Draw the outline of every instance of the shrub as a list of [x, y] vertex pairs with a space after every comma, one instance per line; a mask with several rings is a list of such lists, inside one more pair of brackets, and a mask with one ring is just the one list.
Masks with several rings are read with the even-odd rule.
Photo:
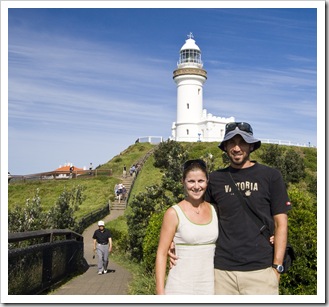
[[150, 219], [147, 229], [145, 237], [143, 243], [143, 264], [145, 268], [146, 272], [153, 273], [155, 268], [155, 264], [157, 249], [159, 241], [159, 236], [161, 228], [163, 218], [164, 214], [165, 211], [163, 211], [159, 213], [154, 213]]
[[128, 230], [126, 218], [123, 216], [121, 216], [116, 219], [112, 221], [107, 225], [106, 226], [110, 231], [112, 236], [113, 244], [113, 250], [116, 251], [120, 250], [121, 251], [126, 252], [127, 250], [128, 234]]
[[66, 228], [75, 230], [78, 226], [74, 213], [79, 209], [79, 207], [84, 200], [83, 191], [85, 188], [79, 185], [74, 187], [69, 191], [65, 189], [61, 194], [57, 200], [55, 206], [51, 208], [48, 214], [48, 222], [50, 228], [59, 229], [66, 229]]
[[25, 206], [15, 205], [12, 210], [9, 211], [8, 216], [8, 228], [9, 232], [20, 232], [38, 230], [43, 228], [47, 228], [47, 221], [46, 214], [42, 210], [41, 203], [41, 199], [39, 195], [39, 189], [37, 189], [33, 198], [31, 199], [26, 199]]
[[313, 195], [305, 191], [301, 192], [296, 185], [291, 185], [288, 191], [290, 199], [292, 203], [292, 209], [289, 213], [289, 232], [288, 239], [294, 248], [296, 255], [296, 260], [288, 273], [281, 276], [280, 289], [280, 294], [287, 294], [302, 295], [300, 294], [315, 295], [317, 292], [317, 213], [316, 201]]
[[141, 193], [134, 197], [134, 198], [130, 204], [129, 203], [130, 209], [127, 215], [127, 223], [129, 230], [128, 240], [128, 244], [130, 249], [131, 255], [135, 260], [140, 261], [143, 259], [143, 241], [146, 234], [146, 231], [150, 218], [155, 211], [161, 211], [168, 207], [171, 203], [170, 198], [166, 194], [164, 190], [159, 185], [155, 185], [146, 188], [146, 192]]

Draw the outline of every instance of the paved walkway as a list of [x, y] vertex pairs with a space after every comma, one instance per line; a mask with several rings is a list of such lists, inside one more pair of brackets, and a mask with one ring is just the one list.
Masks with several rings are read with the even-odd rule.
[[[98, 229], [97, 222], [89, 227], [83, 232], [84, 242], [84, 257], [89, 265], [89, 269], [85, 273], [74, 278], [57, 289], [50, 293], [53, 295], [127, 295], [128, 287], [129, 282], [132, 280], [132, 275], [130, 272], [111, 261], [111, 255], [109, 259], [108, 274], [97, 275], [97, 254], [94, 260], [93, 257], [93, 241], [92, 237], [95, 230]], [[105, 223], [115, 219], [123, 214], [125, 210], [111, 210], [111, 214], [104, 218]]]

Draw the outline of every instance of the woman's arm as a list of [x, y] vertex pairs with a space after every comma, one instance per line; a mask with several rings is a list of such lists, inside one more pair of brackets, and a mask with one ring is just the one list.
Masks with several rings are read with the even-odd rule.
[[178, 224], [178, 220], [176, 212], [173, 208], [170, 208], [165, 212], [164, 216], [161, 229], [159, 243], [157, 251], [156, 262], [156, 271], [155, 269], [156, 277], [156, 294], [165, 294], [164, 291], [166, 272], [167, 260], [167, 256], [169, 247], [173, 240], [176, 230]]

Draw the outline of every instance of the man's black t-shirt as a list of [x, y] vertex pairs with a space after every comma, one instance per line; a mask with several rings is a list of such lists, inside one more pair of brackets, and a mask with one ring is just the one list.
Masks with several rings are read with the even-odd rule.
[[217, 207], [219, 226], [219, 237], [217, 242], [214, 263], [216, 268], [224, 270], [248, 271], [261, 269], [272, 266], [273, 254], [273, 248], [261, 233], [255, 223], [248, 215], [243, 208], [241, 203], [230, 187], [231, 182], [228, 172], [231, 172], [233, 178], [238, 188], [243, 195], [249, 199], [249, 204], [256, 207], [258, 212], [270, 227], [271, 233], [274, 231], [274, 226], [273, 215], [287, 212], [291, 207], [284, 182], [281, 174], [278, 170], [256, 163], [252, 167], [241, 169], [235, 169], [230, 167], [220, 170], [212, 172], [209, 177], [208, 187], [205, 199]]
[[98, 229], [94, 232], [93, 239], [96, 239], [97, 243], [104, 244], [108, 243], [110, 241], [107, 239], [111, 238], [111, 234], [109, 230], [105, 228], [103, 232], [102, 232]]

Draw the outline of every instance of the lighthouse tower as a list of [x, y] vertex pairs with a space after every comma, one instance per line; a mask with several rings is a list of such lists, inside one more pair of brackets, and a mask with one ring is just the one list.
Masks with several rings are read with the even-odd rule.
[[207, 73], [203, 68], [203, 64], [201, 58], [201, 50], [196, 44], [192, 34], [190, 33], [187, 40], [180, 50], [180, 56], [177, 69], [173, 72], [173, 78], [177, 86], [177, 118], [176, 123], [174, 123], [172, 131], [176, 141], [181, 141], [194, 142], [198, 140], [198, 122], [202, 116], [203, 108], [203, 85], [207, 78]]
[[177, 118], [172, 127], [172, 134], [171, 139], [184, 142], [208, 141], [214, 141], [221, 140], [224, 134], [226, 123], [234, 121], [233, 117], [227, 119], [215, 117], [211, 114], [207, 114], [207, 110], [203, 109], [203, 85], [207, 79], [207, 73], [203, 68], [203, 64], [201, 58], [201, 50], [196, 44], [192, 33], [190, 33], [187, 40], [180, 50], [179, 62], [177, 64], [177, 68], [173, 73], [173, 78], [177, 86]]

